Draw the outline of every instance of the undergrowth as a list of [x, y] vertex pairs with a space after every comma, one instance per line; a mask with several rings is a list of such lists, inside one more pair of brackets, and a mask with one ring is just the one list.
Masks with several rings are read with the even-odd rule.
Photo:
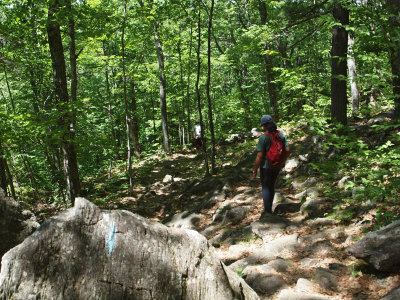
[[[317, 116], [313, 113], [308, 120], [312, 135], [318, 135], [323, 137], [322, 148], [325, 153], [323, 160], [311, 163], [313, 170], [324, 178], [324, 194], [336, 203], [330, 216], [338, 219], [345, 223], [349, 223], [360, 217], [361, 213], [372, 212], [374, 216], [372, 230], [388, 224], [400, 218], [399, 202], [400, 180], [400, 137], [399, 133], [400, 125], [387, 122], [381, 125], [364, 125], [364, 131], [356, 133], [356, 124], [352, 126], [345, 126], [338, 124], [329, 124], [325, 118]], [[341, 185], [337, 184], [341, 179]]]

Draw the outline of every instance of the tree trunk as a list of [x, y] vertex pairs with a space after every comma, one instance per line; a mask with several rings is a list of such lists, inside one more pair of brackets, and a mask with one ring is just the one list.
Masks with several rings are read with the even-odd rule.
[[[270, 103], [270, 107], [275, 120], [279, 120], [278, 97], [277, 88], [275, 82], [275, 77], [273, 69], [273, 64], [271, 56], [267, 53], [263, 54], [266, 71], [267, 86], [269, 97]], [[263, 1], [259, 1], [258, 5], [261, 21], [261, 25], [267, 25], [267, 12], [266, 5]], [[268, 52], [270, 50], [270, 46], [268, 41], [264, 41], [264, 51]]]
[[187, 140], [190, 141], [190, 135], [192, 131], [191, 124], [191, 118], [190, 113], [191, 115], [190, 98], [190, 84], [191, 68], [191, 64], [192, 46], [193, 32], [192, 28], [192, 24], [191, 23], [190, 32], [190, 36], [189, 51], [188, 64], [187, 69], [188, 67], [187, 82], [187, 96], [186, 100], [187, 114]]
[[133, 181], [132, 158], [132, 152], [130, 139], [131, 133], [131, 126], [129, 108], [127, 98], [127, 83], [125, 63], [125, 39], [124, 41], [125, 36], [126, 16], [127, 4], [127, 0], [124, 1], [123, 15], [122, 34], [121, 38], [122, 58], [122, 62], [123, 84], [123, 94], [125, 110], [126, 133], [127, 143], [127, 151], [128, 169], [129, 185], [131, 189], [133, 186]]
[[140, 153], [139, 132], [139, 127], [137, 113], [137, 106], [135, 88], [135, 83], [133, 78], [130, 78], [131, 90], [131, 108], [130, 106], [131, 115], [130, 124], [131, 136], [134, 149], [134, 153], [137, 158], [140, 158]]
[[185, 136], [184, 132], [185, 124], [185, 94], [184, 89], [183, 70], [181, 44], [181, 40], [179, 40], [177, 46], [179, 64], [180, 76], [180, 89], [182, 94], [181, 105], [181, 112], [179, 115], [179, 129], [180, 141], [181, 145], [185, 145]]
[[[11, 196], [15, 199], [16, 199], [16, 195], [13, 180], [13, 178], [8, 165], [7, 160], [4, 159], [4, 165], [6, 173], [8, 179], [8, 183], [10, 187], [11, 192]], [[2, 152], [1, 151], [1, 144], [0, 147], [0, 156]]]
[[333, 17], [343, 25], [335, 25], [332, 30], [331, 69], [331, 118], [346, 126], [347, 122], [347, 96], [346, 89], [347, 65], [346, 61], [347, 57], [347, 53], [348, 39], [347, 32], [344, 26], [349, 24], [349, 11], [341, 6], [339, 2], [335, 2], [333, 8]]
[[201, 131], [202, 151], [203, 149], [205, 164], [206, 172], [206, 176], [210, 175], [208, 163], [208, 157], [204, 132], [205, 131], [202, 113], [201, 104], [201, 99], [199, 87], [200, 76], [201, 66], [200, 54], [201, 46], [201, 0], [198, 0], [198, 33], [197, 56], [197, 75], [195, 87], [196, 91], [197, 103], [198, 106], [199, 120]]
[[353, 49], [354, 44], [355, 40], [354, 36], [354, 32], [349, 32], [348, 41], [348, 50], [349, 52], [347, 57], [347, 61], [350, 81], [351, 89], [352, 101], [351, 116], [355, 116], [358, 115], [359, 111], [359, 91], [357, 83], [357, 76], [356, 67]]
[[[392, 72], [392, 80], [394, 99], [395, 104], [394, 119], [400, 119], [400, 37], [397, 29], [390, 32], [390, 60]], [[400, 9], [400, 0], [387, 0], [387, 5], [392, 15], [390, 20], [391, 24], [390, 28], [394, 28], [398, 29], [400, 25], [399, 17]]]
[[7, 195], [8, 195], [7, 187], [8, 185], [8, 181], [6, 173], [6, 165], [7, 163], [4, 157], [4, 154], [0, 143], [0, 186], [3, 190], [6, 196]]
[[171, 151], [169, 143], [167, 115], [166, 91], [166, 81], [164, 67], [164, 56], [161, 43], [159, 39], [158, 32], [158, 22], [154, 22], [154, 37], [155, 47], [157, 52], [158, 64], [159, 68], [160, 90], [160, 106], [161, 110], [162, 130], [163, 134], [164, 150], [168, 153], [172, 152]]
[[70, 55], [71, 77], [71, 96], [72, 110], [70, 114], [69, 127], [69, 135], [68, 150], [71, 178], [73, 182], [73, 186], [75, 190], [75, 195], [79, 195], [81, 187], [79, 177], [79, 173], [75, 147], [74, 143], [76, 134], [76, 112], [75, 105], [77, 101], [77, 89], [78, 85], [77, 64], [76, 44], [75, 33], [75, 29], [74, 12], [72, 11], [71, 0], [67, 1], [67, 6], [69, 13], [69, 25], [70, 47]]
[[215, 161], [216, 152], [214, 126], [212, 105], [210, 93], [211, 70], [211, 48], [212, 26], [212, 22], [214, 7], [214, 0], [211, 0], [211, 5], [209, 17], [208, 32], [208, 43], [207, 47], [208, 51], [207, 55], [208, 59], [207, 81], [206, 85], [206, 89], [208, 104], [208, 113], [210, 129], [211, 141], [212, 145], [211, 158], [211, 174], [216, 174]]
[[76, 154], [70, 144], [74, 143], [69, 139], [70, 133], [70, 128], [69, 128], [71, 117], [69, 110], [65, 107], [69, 100], [67, 85], [65, 60], [64, 56], [64, 52], [60, 30], [60, 26], [57, 21], [56, 16], [59, 7], [59, 3], [57, 0], [49, 4], [47, 31], [53, 70], [53, 76], [55, 91], [55, 96], [59, 105], [59, 109], [63, 112], [60, 118], [59, 125], [63, 132], [61, 144], [64, 160], [64, 173], [66, 180], [68, 196], [73, 204], [79, 190], [79, 187], [74, 184], [79, 181], [78, 174], [73, 173], [74, 167], [73, 168], [74, 160], [76, 163]]
[[[15, 111], [15, 106], [13, 96], [11, 91], [11, 87], [8, 78], [8, 74], [6, 66], [7, 65], [3, 62], [4, 77], [5, 79], [7, 88], [9, 95], [11, 106], [13, 111]], [[3, 43], [2, 45], [3, 57], [5, 57], [5, 53]]]
[[238, 66], [237, 70], [238, 82], [238, 86], [241, 100], [245, 113], [245, 120], [246, 128], [247, 130], [251, 130], [252, 125], [251, 127], [252, 122], [251, 121], [250, 102], [245, 90], [244, 86], [246, 86], [246, 82], [247, 70], [246, 66], [240, 67], [242, 66]]

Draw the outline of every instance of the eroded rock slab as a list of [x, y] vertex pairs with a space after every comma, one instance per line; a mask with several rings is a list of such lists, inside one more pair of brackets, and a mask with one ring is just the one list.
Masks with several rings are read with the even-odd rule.
[[83, 198], [76, 198], [75, 207], [67, 210], [50, 219], [40, 226], [36, 232], [3, 256], [0, 278], [0, 299], [28, 299], [33, 296], [42, 299], [233, 299], [258, 299], [257, 295], [242, 279], [227, 268], [216, 258], [215, 251], [203, 236], [194, 231], [171, 228], [126, 211], [103, 211]]
[[373, 265], [377, 270], [387, 272], [398, 272], [400, 265], [400, 221], [396, 221], [380, 230], [368, 233], [364, 238], [348, 248], [349, 252], [356, 257], [364, 260]]
[[33, 214], [29, 211], [23, 210], [18, 202], [14, 199], [10, 197], [6, 197], [2, 189], [0, 189], [0, 257], [6, 252], [13, 247], [20, 243], [29, 235], [39, 226]]

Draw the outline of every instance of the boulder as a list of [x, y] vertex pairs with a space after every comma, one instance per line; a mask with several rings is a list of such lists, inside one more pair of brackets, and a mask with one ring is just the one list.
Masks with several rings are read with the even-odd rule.
[[303, 215], [305, 215], [309, 217], [319, 217], [323, 216], [331, 204], [331, 201], [327, 198], [317, 198], [315, 199], [311, 198], [304, 202], [300, 208], [300, 212], [301, 211]]
[[179, 228], [186, 229], [196, 229], [196, 225], [200, 220], [200, 215], [193, 213], [188, 212], [190, 211], [184, 211], [184, 212], [176, 214], [172, 217], [172, 220], [165, 224], [166, 226]]
[[364, 238], [348, 248], [349, 253], [356, 257], [364, 260], [378, 270], [386, 272], [398, 272], [400, 265], [400, 254], [399, 250], [400, 246], [400, 220], [398, 220], [380, 230], [368, 233]]
[[392, 291], [388, 294], [386, 295], [382, 298], [379, 300], [396, 300], [400, 299], [400, 288], [396, 289]]
[[19, 203], [14, 199], [10, 197], [6, 197], [2, 189], [0, 189], [0, 257], [6, 252], [13, 247], [20, 243], [35, 230], [39, 225], [31, 211], [23, 210]]
[[285, 165], [284, 167], [284, 171], [288, 172], [286, 173], [290, 173], [292, 172], [297, 168], [298, 168], [300, 164], [300, 160], [297, 158], [294, 158], [287, 160]]
[[3, 256], [0, 278], [0, 299], [155, 299], [258, 299], [257, 295], [244, 281], [231, 271], [216, 257], [215, 250], [202, 235], [194, 231], [167, 227], [154, 221], [150, 221], [140, 216], [127, 211], [119, 210], [109, 211], [100, 209], [85, 199], [77, 197], [74, 207], [64, 211], [44, 223], [30, 236]]

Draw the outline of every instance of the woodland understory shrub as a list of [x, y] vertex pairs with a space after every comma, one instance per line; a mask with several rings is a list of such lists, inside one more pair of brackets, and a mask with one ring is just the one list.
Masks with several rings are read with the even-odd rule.
[[[314, 118], [309, 121], [312, 130], [311, 134], [323, 136], [322, 148], [328, 155], [321, 161], [312, 163], [313, 170], [325, 179], [323, 184], [324, 194], [329, 197], [335, 202], [334, 209], [330, 216], [339, 219], [345, 223], [351, 222], [362, 214], [370, 212], [373, 217], [372, 228], [380, 227], [400, 218], [399, 202], [400, 186], [400, 124], [388, 122], [381, 125], [358, 125], [366, 127], [365, 131], [357, 134], [356, 129], [357, 124], [350, 126], [346, 126], [335, 124], [330, 124], [322, 117]], [[342, 178], [346, 179], [340, 188], [335, 184]]]

